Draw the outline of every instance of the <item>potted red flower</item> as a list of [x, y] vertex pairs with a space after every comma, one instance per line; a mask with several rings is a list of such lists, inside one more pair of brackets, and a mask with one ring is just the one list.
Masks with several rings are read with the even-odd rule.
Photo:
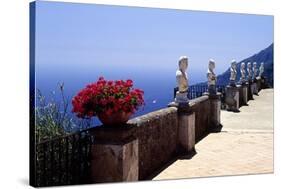
[[140, 106], [144, 105], [144, 101], [143, 96], [144, 92], [142, 90], [133, 88], [133, 80], [126, 80], [108, 81], [101, 77], [100, 77], [97, 82], [89, 84], [83, 89], [72, 99], [73, 111], [78, 117], [83, 118], [90, 118], [96, 115], [104, 125], [118, 125], [126, 123], [130, 117]]

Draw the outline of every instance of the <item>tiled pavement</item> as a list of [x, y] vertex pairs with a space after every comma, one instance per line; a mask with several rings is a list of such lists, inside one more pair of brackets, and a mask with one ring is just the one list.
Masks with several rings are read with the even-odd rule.
[[[154, 178], [152, 180], [172, 179], [215, 176], [234, 175], [268, 173], [273, 173], [273, 120], [263, 119], [263, 117], [272, 118], [273, 108], [272, 100], [273, 94], [273, 90], [265, 90], [260, 93], [259, 99], [249, 102], [249, 106], [238, 114], [234, 114], [230, 112], [223, 112], [222, 115], [228, 117], [228, 119], [222, 119], [222, 124], [226, 126], [221, 133], [212, 133], [196, 144], [196, 154], [190, 159], [178, 159]], [[246, 113], [251, 120], [255, 120], [259, 126], [255, 127], [255, 122], [249, 122], [245, 130], [241, 125], [237, 128], [235, 121], [231, 123], [230, 119], [234, 115], [236, 119], [245, 119], [243, 112]], [[260, 116], [256, 116], [256, 113], [250, 114], [254, 107], [254, 112], [261, 112], [266, 115]], [[261, 111], [264, 107], [267, 111]], [[260, 104], [256, 101], [261, 101]]]

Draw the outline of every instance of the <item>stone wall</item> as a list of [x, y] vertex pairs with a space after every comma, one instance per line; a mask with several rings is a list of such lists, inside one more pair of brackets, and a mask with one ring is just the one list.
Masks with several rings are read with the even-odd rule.
[[129, 124], [135, 125], [137, 128], [135, 135], [136, 138], [138, 138], [139, 146], [139, 181], [144, 179], [151, 174], [168, 162], [172, 157], [176, 155], [177, 145], [178, 125], [177, 112], [177, 108], [169, 107], [171, 108], [166, 108], [153, 112], [147, 114], [133, 119], [129, 121]]

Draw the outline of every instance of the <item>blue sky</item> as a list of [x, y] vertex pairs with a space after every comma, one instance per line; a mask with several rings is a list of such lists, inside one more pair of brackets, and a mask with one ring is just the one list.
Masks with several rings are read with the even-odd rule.
[[[141, 77], [145, 76], [152, 79], [158, 76], [174, 77], [179, 56], [184, 55], [189, 56], [189, 67], [188, 72], [192, 82], [200, 82], [205, 80], [208, 60], [212, 57], [216, 62], [216, 74], [221, 73], [227, 69], [232, 59], [241, 60], [254, 54], [270, 45], [273, 41], [273, 16], [237, 14], [161, 9], [128, 7], [70, 3], [37, 1], [36, 24], [36, 68], [37, 76], [51, 75], [59, 80], [64, 80], [68, 78], [73, 78], [73, 75], [86, 75], [93, 74], [97, 76], [102, 75], [115, 78], [123, 74], [132, 77], [137, 76]], [[72, 77], [62, 77], [67, 75]]]
[[175, 73], [178, 66], [178, 58], [182, 55], [189, 56], [189, 66], [188, 71], [190, 84], [206, 81], [206, 73], [210, 57], [216, 61], [216, 73], [220, 74], [228, 68], [232, 59], [241, 60], [250, 56], [269, 46], [273, 41], [273, 16], [248, 15], [176, 10], [112, 6], [56, 2], [37, 1], [36, 11], [35, 56], [36, 86], [46, 97], [58, 87], [58, 82], [65, 82], [65, 94], [70, 99], [88, 83], [96, 81], [99, 76], [103, 76], [107, 79], [133, 79], [135, 87], [144, 90], [145, 105], [144, 110], [140, 110], [135, 116], [165, 107], [173, 100], [173, 89], [176, 85], [175, 78]]

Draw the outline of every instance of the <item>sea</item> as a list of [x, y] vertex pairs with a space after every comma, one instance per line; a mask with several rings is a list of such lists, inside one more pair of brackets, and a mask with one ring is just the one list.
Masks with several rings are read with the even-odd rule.
[[[47, 102], [53, 100], [58, 103], [62, 103], [62, 100], [59, 88], [62, 83], [64, 87], [64, 94], [69, 104], [68, 113], [75, 117], [75, 114], [71, 112], [72, 106], [71, 101], [74, 96], [82, 89], [88, 84], [94, 82], [101, 76], [106, 77], [104, 78], [110, 80], [127, 79], [132, 79], [134, 83], [134, 88], [138, 88], [144, 90], [144, 95], [145, 105], [138, 110], [131, 118], [143, 115], [148, 113], [154, 111], [164, 108], [173, 100], [174, 92], [174, 88], [176, 84], [175, 74], [176, 70], [171, 70], [164, 72], [151, 72], [147, 71], [139, 72], [141, 71], [123, 73], [121, 72], [107, 72], [105, 71], [101, 73], [97, 71], [89, 72], [82, 70], [69, 71], [66, 67], [64, 71], [56, 72], [55, 71], [49, 72], [48, 70], [40, 71], [35, 72], [35, 85], [38, 90], [45, 96]], [[205, 73], [193, 73], [189, 75], [189, 85], [205, 81]], [[100, 121], [97, 118], [93, 118], [93, 127], [96, 126], [101, 125]]]

